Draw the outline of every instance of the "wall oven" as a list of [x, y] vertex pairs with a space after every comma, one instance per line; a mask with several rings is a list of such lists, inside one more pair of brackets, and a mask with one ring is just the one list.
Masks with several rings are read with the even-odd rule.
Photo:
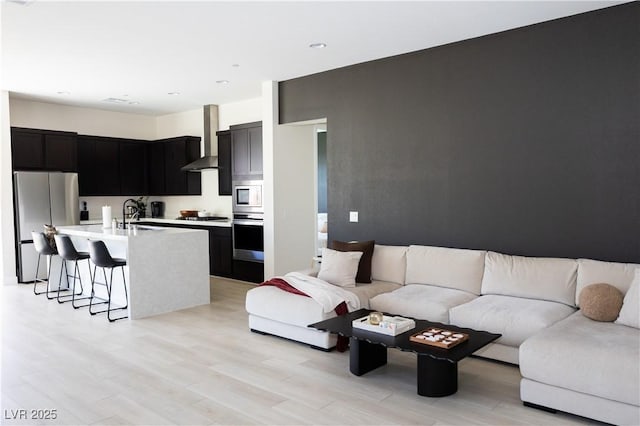
[[245, 180], [243, 181], [234, 181], [232, 185], [233, 189], [232, 195], [233, 201], [233, 213], [264, 213], [263, 200], [263, 180]]
[[264, 263], [264, 243], [263, 220], [263, 214], [251, 214], [235, 213], [232, 224], [233, 242], [233, 259], [240, 260]]

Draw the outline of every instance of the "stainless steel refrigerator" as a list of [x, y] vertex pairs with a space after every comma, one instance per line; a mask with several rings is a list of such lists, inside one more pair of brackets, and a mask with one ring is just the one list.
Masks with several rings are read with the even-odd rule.
[[[51, 224], [55, 226], [72, 225], [79, 224], [78, 178], [76, 173], [48, 172], [14, 172], [14, 209], [16, 233], [16, 242], [17, 272], [19, 282], [32, 282], [36, 274], [37, 253], [34, 246], [31, 234], [32, 231], [42, 232], [45, 224]], [[46, 262], [41, 262], [37, 278], [46, 278]]]

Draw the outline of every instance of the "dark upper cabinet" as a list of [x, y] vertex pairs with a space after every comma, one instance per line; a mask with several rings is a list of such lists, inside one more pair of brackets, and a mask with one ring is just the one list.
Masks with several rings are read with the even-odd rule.
[[105, 138], [94, 136], [78, 136], [78, 170], [79, 192], [80, 196], [90, 196], [121, 195], [120, 178], [120, 154], [119, 143], [110, 138]]
[[[181, 165], [181, 167], [198, 159], [201, 157], [200, 141], [200, 137], [186, 137], [186, 150], [187, 160], [185, 164]], [[201, 187], [201, 173], [197, 172], [187, 172], [187, 195], [201, 195], [202, 192]]]
[[11, 135], [12, 159], [12, 166], [14, 170], [40, 170], [44, 168], [44, 151], [43, 142], [44, 138], [43, 133], [26, 130], [11, 128]]
[[119, 146], [120, 151], [119, 155], [120, 163], [120, 194], [132, 196], [137, 195], [145, 195], [149, 193], [149, 181], [147, 151], [147, 143], [139, 141], [120, 141]]
[[232, 175], [233, 179], [262, 179], [263, 174], [262, 145], [262, 127], [261, 122], [230, 126], [231, 136], [232, 166]]
[[219, 195], [232, 195], [232, 171], [231, 136], [231, 132], [227, 130], [228, 131], [221, 131], [217, 132], [218, 144], [218, 185]]
[[45, 133], [44, 137], [45, 169], [50, 170], [56, 170], [70, 172], [77, 171], [77, 134], [51, 134]]
[[148, 161], [149, 183], [149, 191], [150, 195], [163, 195], [166, 193], [165, 184], [166, 169], [165, 164], [165, 156], [164, 152], [165, 148], [165, 144], [161, 142], [156, 141], [148, 144]]
[[31, 170], [77, 172], [77, 134], [70, 132], [63, 132], [33, 129], [11, 128], [12, 154], [12, 166], [14, 170]]
[[249, 139], [249, 175], [258, 175], [262, 177], [263, 173], [263, 165], [262, 132], [262, 126], [258, 127], [253, 127], [248, 129]]
[[165, 180], [165, 191], [164, 195], [201, 195], [201, 174], [189, 172], [181, 171], [182, 167], [200, 157], [200, 138], [194, 137], [180, 137], [163, 140], [164, 148]]

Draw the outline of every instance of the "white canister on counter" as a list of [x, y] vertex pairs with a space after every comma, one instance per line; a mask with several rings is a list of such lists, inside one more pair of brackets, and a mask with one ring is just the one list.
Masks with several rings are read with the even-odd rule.
[[112, 226], [112, 217], [111, 206], [104, 206], [103, 205], [102, 210], [103, 228], [111, 228]]

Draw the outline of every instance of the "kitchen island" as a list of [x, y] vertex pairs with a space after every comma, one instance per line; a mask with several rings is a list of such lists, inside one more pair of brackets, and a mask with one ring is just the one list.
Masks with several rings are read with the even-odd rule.
[[[104, 228], [100, 225], [58, 226], [58, 233], [70, 237], [78, 251], [88, 251], [88, 240], [103, 240], [113, 258], [126, 258], [125, 273], [129, 304], [128, 315], [130, 319], [136, 319], [210, 303], [209, 270], [209, 250], [208, 233], [204, 230], [173, 228], [164, 228], [138, 225], [128, 229]], [[115, 305], [124, 306], [126, 302], [122, 284], [122, 274], [117, 270], [113, 275], [112, 300]], [[89, 271], [85, 262], [80, 262], [79, 266], [83, 284], [83, 295], [89, 295], [91, 290]], [[104, 286], [96, 285], [96, 296], [106, 298]], [[97, 281], [105, 281], [101, 270], [97, 267]], [[68, 264], [69, 271], [73, 271], [73, 264]]]

